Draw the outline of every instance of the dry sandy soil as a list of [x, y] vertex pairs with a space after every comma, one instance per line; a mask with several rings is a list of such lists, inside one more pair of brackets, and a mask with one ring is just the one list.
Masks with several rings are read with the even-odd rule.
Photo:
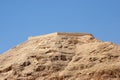
[[110, 42], [105, 42], [95, 39], [91, 34], [81, 33], [53, 33], [51, 34], [34, 37], [29, 37], [28, 40], [21, 44], [15, 47], [0, 55], [0, 80], [120, 80], [120, 45], [117, 45]]

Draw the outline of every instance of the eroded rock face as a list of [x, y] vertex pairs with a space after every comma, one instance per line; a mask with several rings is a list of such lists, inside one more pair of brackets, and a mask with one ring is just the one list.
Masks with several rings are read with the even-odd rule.
[[42, 35], [44, 36], [31, 37], [25, 42], [13, 48], [1, 55], [0, 56], [0, 80], [120, 80], [120, 46], [118, 45], [113, 44], [109, 42], [104, 42], [96, 40], [91, 34], [75, 33], [52, 33], [54, 34]]

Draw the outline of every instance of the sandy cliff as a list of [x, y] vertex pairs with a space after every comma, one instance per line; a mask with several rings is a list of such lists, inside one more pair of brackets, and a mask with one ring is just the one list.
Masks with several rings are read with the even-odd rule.
[[28, 40], [21, 44], [9, 50], [1, 55], [0, 56], [0, 80], [120, 80], [120, 46], [114, 44], [110, 42], [103, 42], [96, 39], [90, 34], [82, 33], [53, 33], [51, 34], [34, 37], [29, 37]]

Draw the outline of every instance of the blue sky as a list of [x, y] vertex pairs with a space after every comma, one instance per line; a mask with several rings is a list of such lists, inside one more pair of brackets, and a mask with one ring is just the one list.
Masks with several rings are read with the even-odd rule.
[[120, 31], [119, 33], [120, 27], [120, 0], [0, 0], [0, 53], [2, 53], [15, 46], [25, 41], [26, 41], [28, 36], [33, 36], [51, 33], [54, 32], [84, 32], [93, 34], [97, 39], [104, 41], [109, 41], [118, 44], [120, 44]]

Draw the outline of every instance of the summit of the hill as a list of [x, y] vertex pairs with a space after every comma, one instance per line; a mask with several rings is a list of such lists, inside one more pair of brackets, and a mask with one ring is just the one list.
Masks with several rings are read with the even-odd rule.
[[39, 36], [29, 37], [28, 40], [37, 39], [38, 38], [51, 36], [86, 36], [84, 35], [94, 36], [92, 34], [86, 33], [76, 33], [64, 32], [56, 32], [54, 33], [48, 34]]

